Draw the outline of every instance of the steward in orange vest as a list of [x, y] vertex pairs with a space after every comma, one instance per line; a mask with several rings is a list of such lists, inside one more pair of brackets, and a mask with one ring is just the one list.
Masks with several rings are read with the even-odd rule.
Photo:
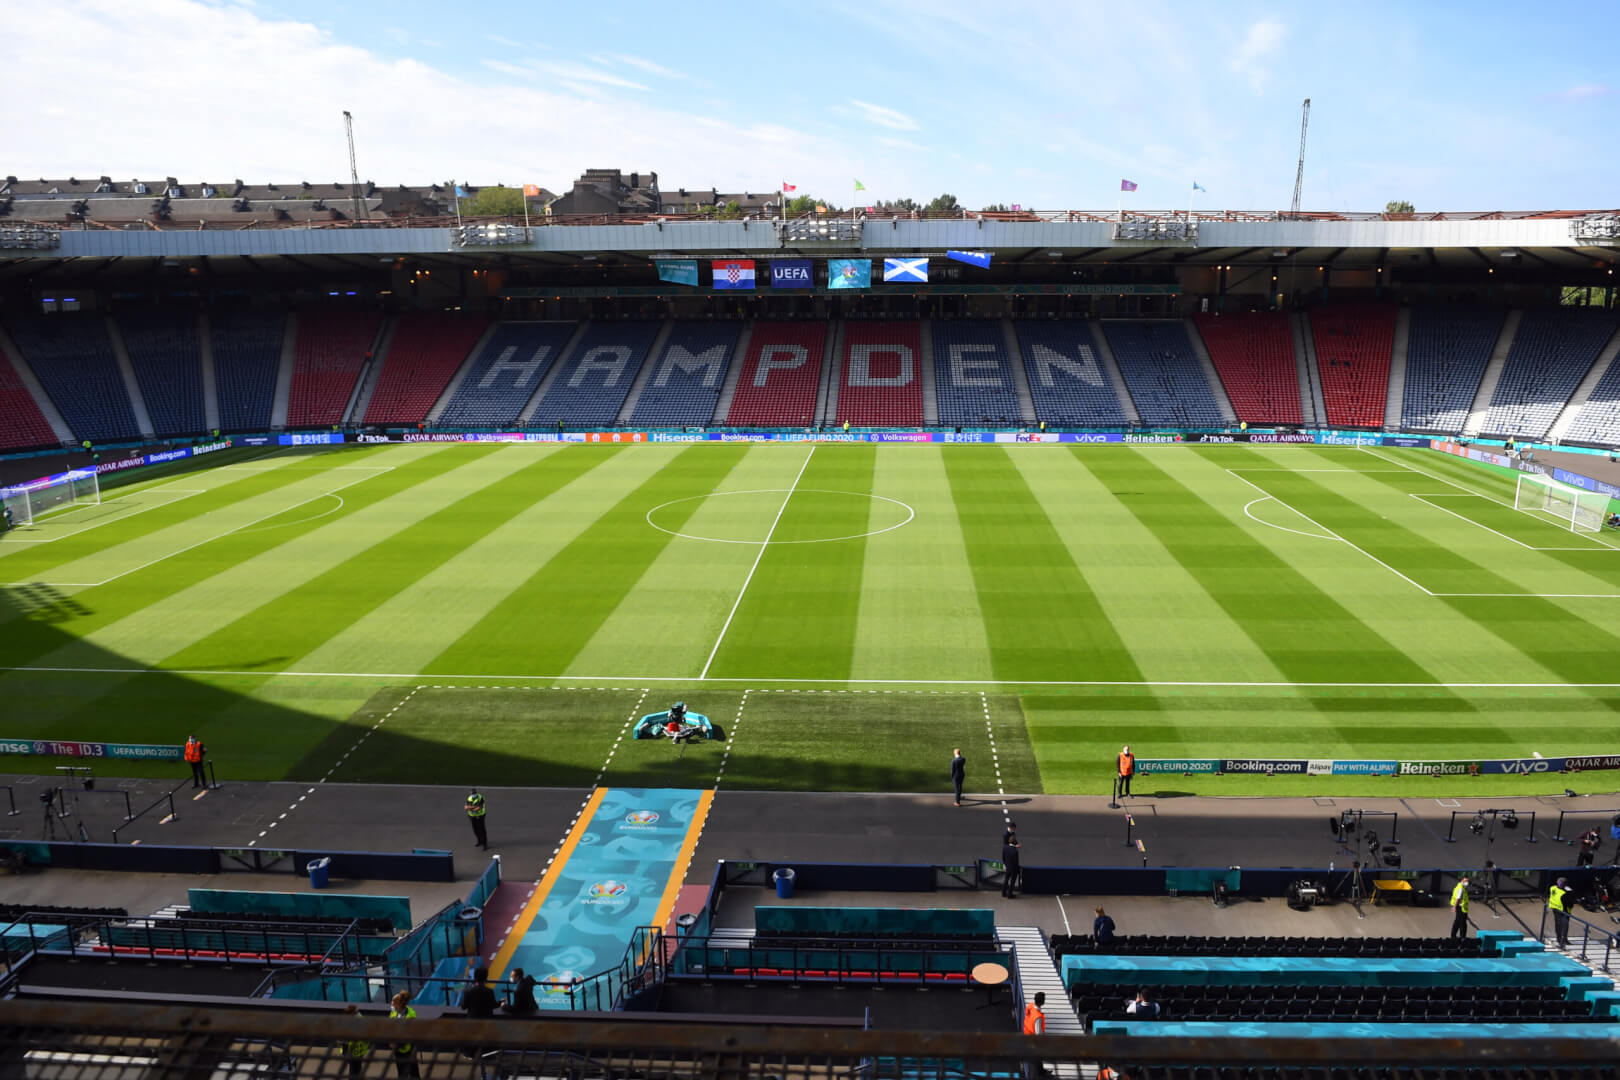
[[1117, 773], [1119, 780], [1121, 796], [1129, 796], [1131, 780], [1134, 774], [1134, 755], [1130, 752], [1130, 747], [1127, 745], [1122, 748], [1117, 760]]
[[207, 752], [204, 744], [194, 736], [189, 736], [184, 748], [184, 757], [191, 767], [194, 788], [203, 788], [207, 786], [204, 768], [204, 760]]
[[1032, 1003], [1026, 1004], [1023, 1021], [1023, 1035], [1044, 1035], [1046, 1028], [1046, 1020], [1044, 1012], [1040, 1006], [1044, 1006], [1045, 997], [1044, 992], [1037, 992]]

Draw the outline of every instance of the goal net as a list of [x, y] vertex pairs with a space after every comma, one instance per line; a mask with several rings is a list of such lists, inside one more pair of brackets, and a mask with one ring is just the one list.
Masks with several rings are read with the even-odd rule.
[[101, 502], [98, 477], [95, 468], [75, 470], [23, 485], [0, 488], [0, 502], [10, 513], [10, 525], [15, 528], [26, 525], [47, 514], [81, 504], [97, 504]]
[[1600, 532], [1609, 500], [1607, 495], [1572, 486], [1539, 474], [1521, 473], [1516, 483], [1515, 509], [1543, 516], [1572, 531]]

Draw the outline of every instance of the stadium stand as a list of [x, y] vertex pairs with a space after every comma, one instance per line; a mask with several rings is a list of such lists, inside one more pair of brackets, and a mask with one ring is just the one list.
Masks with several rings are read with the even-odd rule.
[[327, 311], [304, 314], [299, 318], [294, 369], [290, 388], [287, 423], [289, 427], [327, 426], [340, 421], [362, 367], [376, 339], [381, 317], [376, 313]]
[[820, 375], [826, 343], [827, 324], [823, 322], [761, 322], [754, 325], [744, 364], [725, 423], [730, 425], [807, 426], [814, 422]]
[[1301, 424], [1302, 416], [1292, 335], [1288, 315], [1268, 312], [1219, 314], [1199, 314], [1195, 322], [1239, 420], [1250, 423]]
[[12, 337], [76, 438], [102, 442], [140, 438], [140, 432], [102, 315], [81, 313], [20, 319], [11, 325]]
[[384, 364], [365, 411], [364, 424], [416, 424], [422, 422], [488, 325], [484, 316], [441, 312], [421, 312], [402, 315], [384, 360]]
[[945, 425], [1016, 425], [1021, 419], [1021, 407], [1000, 321], [936, 322], [931, 327], [933, 344], [939, 423]]
[[1395, 308], [1385, 305], [1362, 304], [1314, 310], [1309, 314], [1328, 424], [1336, 426], [1381, 427], [1384, 422], [1396, 318]]
[[1144, 424], [1195, 427], [1219, 427], [1226, 423], [1181, 321], [1107, 320], [1102, 325], [1126, 384]]
[[1544, 436], [1620, 323], [1620, 314], [1592, 309], [1546, 307], [1525, 312], [1482, 425], [1482, 433], [1536, 439]]
[[1620, 442], [1620, 361], [1612, 361], [1593, 389], [1591, 394], [1565, 435], [1568, 441], [1594, 443], [1612, 448]]
[[683, 321], [675, 323], [664, 350], [656, 361], [631, 417], [635, 424], [664, 425], [707, 425], [713, 418], [737, 342], [740, 324], [729, 322], [717, 323]]
[[854, 321], [846, 323], [836, 421], [861, 426], [920, 425], [924, 419], [918, 324], [913, 321]]
[[278, 313], [239, 312], [210, 315], [210, 324], [221, 429], [227, 431], [264, 431], [270, 426], [280, 358], [286, 327], [286, 317]]
[[119, 315], [118, 324], [156, 435], [161, 436], [196, 434], [207, 430], [201, 367], [201, 350], [195, 313], [147, 311]]
[[593, 323], [585, 332], [563, 370], [547, 389], [530, 420], [530, 426], [553, 426], [559, 422], [567, 426], [587, 427], [612, 425], [659, 330], [660, 322], [636, 321]]
[[1122, 935], [1101, 946], [1090, 935], [1052, 935], [1048, 943], [1055, 958], [1072, 955], [1223, 956], [1279, 956], [1448, 957], [1481, 955], [1486, 943], [1478, 938], [1274, 936], [1256, 937], [1183, 935]]
[[49, 423], [40, 410], [32, 395], [15, 370], [9, 358], [0, 353], [0, 449], [23, 449], [55, 445], [58, 441]]
[[1074, 426], [1123, 426], [1127, 421], [1114, 387], [1099, 364], [1091, 327], [1085, 321], [1020, 322], [1015, 325], [1037, 417], [1049, 423]]
[[1446, 432], [1461, 432], [1506, 316], [1502, 310], [1417, 306], [1411, 312], [1405, 387], [1400, 418], [1403, 427]]
[[437, 421], [443, 426], [512, 426], [573, 334], [577, 324], [570, 322], [506, 322], [497, 326]]
[[[1141, 988], [1147, 1000], [1160, 1006], [1159, 1019], [1183, 1021], [1316, 1023], [1328, 1022], [1374, 1022], [1397, 1023], [1460, 1022], [1531, 1023], [1614, 1022], [1614, 1017], [1594, 1016], [1591, 1002], [1569, 998], [1558, 986], [1508, 987], [1480, 986], [1382, 987], [1291, 985], [1258, 986], [1149, 986]], [[1077, 985], [1071, 995], [1076, 1011], [1089, 1028], [1094, 1022], [1136, 1020], [1125, 1011], [1126, 1000], [1134, 992], [1115, 988]]]

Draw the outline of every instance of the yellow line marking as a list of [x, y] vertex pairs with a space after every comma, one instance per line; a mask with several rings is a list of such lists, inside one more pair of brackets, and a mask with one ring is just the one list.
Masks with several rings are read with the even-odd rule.
[[608, 789], [597, 787], [581, 812], [575, 824], [521, 912], [515, 925], [493, 959], [490, 968], [492, 982], [502, 979], [517, 949], [540, 910], [542, 905], [562, 873], [564, 867], [588, 829], [592, 820]]
[[671, 874], [651, 924], [662, 930], [667, 925], [682, 886], [687, 867], [694, 853], [715, 794], [713, 789], [702, 792]]

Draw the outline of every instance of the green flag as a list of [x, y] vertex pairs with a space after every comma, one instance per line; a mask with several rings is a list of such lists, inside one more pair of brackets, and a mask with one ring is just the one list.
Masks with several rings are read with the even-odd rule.
[[864, 185], [858, 180], [854, 180], [854, 190], [858, 191], [862, 191], [866, 190]]

